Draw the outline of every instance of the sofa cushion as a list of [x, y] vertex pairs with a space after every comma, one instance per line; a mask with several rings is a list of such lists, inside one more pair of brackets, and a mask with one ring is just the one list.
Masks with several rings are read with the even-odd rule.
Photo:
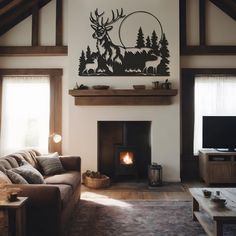
[[16, 153], [10, 154], [14, 157], [18, 159], [18, 161], [20, 160], [24, 160], [31, 164], [33, 167], [37, 167], [37, 162], [35, 156], [28, 150], [23, 150], [21, 151], [20, 151]]
[[15, 171], [10, 170], [6, 170], [6, 173], [8, 177], [9, 177], [12, 182], [12, 183], [17, 184], [28, 184], [28, 183], [20, 174], [13, 172]]
[[54, 154], [44, 156], [40, 156], [36, 157], [36, 158], [40, 165], [42, 169], [44, 174], [48, 176], [50, 175], [59, 174], [65, 172], [64, 168], [63, 167], [59, 158], [58, 153], [54, 153]]
[[24, 178], [25, 178], [28, 183], [33, 184], [41, 184], [45, 183], [44, 180], [44, 179], [40, 172], [31, 165], [25, 161], [23, 159], [21, 166], [17, 168], [13, 168], [12, 171], [19, 174]]
[[64, 184], [69, 185], [75, 190], [78, 185], [79, 185], [81, 180], [80, 173], [81, 172], [75, 171], [68, 171], [68, 172], [56, 175], [50, 176], [46, 176], [45, 178], [45, 182], [48, 184]]
[[0, 172], [0, 184], [11, 184], [12, 182], [11, 181], [6, 174], [4, 174], [1, 170]]
[[4, 158], [0, 158], [0, 166], [4, 168], [5, 169], [11, 169], [12, 168], [9, 162]]
[[19, 165], [15, 158], [10, 156], [6, 156], [4, 159], [8, 161], [11, 166], [11, 168], [15, 168], [20, 166]]
[[6, 169], [2, 166], [0, 164], [0, 171], [6, 174]]

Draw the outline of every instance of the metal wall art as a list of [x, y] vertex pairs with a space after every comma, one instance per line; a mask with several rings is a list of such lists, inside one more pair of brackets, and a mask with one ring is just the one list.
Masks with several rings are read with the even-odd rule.
[[[78, 74], [81, 76], [169, 76], [169, 59], [170, 55], [168, 47], [168, 41], [163, 30], [161, 23], [157, 17], [151, 13], [146, 11], [137, 11], [126, 14], [122, 8], [119, 10], [111, 10], [110, 17], [104, 12], [97, 9], [93, 12], [91, 12], [89, 17], [90, 25], [93, 30], [92, 36], [94, 40], [94, 45], [97, 50], [91, 51], [89, 44], [86, 49], [82, 50], [79, 60]], [[145, 25], [141, 25], [142, 20], [137, 21], [137, 31], [135, 37], [127, 39], [126, 33], [129, 31], [132, 25], [128, 23], [137, 18], [143, 19], [146, 17], [152, 19], [153, 28], [148, 35], [144, 33], [144, 29]], [[120, 43], [120, 45], [115, 44], [109, 35], [114, 28], [114, 24], [119, 24], [117, 36]]]

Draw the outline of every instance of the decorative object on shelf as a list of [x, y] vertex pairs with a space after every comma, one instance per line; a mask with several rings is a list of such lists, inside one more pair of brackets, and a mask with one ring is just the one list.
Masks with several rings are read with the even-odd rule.
[[94, 89], [103, 90], [109, 89], [109, 86], [105, 85], [95, 85], [91, 87]]
[[145, 89], [146, 88], [145, 85], [133, 85], [133, 88], [136, 89]]
[[153, 82], [152, 82], [154, 90], [155, 89], [159, 89], [159, 81], [155, 81]]
[[171, 82], [167, 81], [169, 80], [167, 78], [164, 83], [161, 84], [161, 88], [164, 89], [171, 89]]
[[76, 90], [88, 89], [89, 87], [85, 85], [81, 84], [82, 85], [78, 85], [77, 81], [76, 84], [73, 89]]
[[[94, 32], [92, 35], [94, 42], [92, 46], [88, 46], [82, 50], [79, 59], [79, 63], [78, 74], [81, 76], [169, 76], [170, 53], [168, 47], [168, 41], [160, 21], [153, 13], [146, 11], [138, 11], [124, 12], [123, 7], [119, 10], [112, 10], [108, 13], [97, 9], [95, 11], [91, 10], [89, 17], [88, 15], [89, 24]], [[114, 34], [113, 28], [117, 27], [118, 23], [118, 32], [114, 41], [110, 34]], [[136, 29], [134, 33], [128, 35], [126, 32], [131, 32]], [[120, 45], [117, 45], [113, 42], [118, 40]], [[131, 26], [130, 22], [134, 22]], [[148, 34], [145, 32], [151, 32]]]
[[77, 81], [73, 89], [75, 90], [79, 89], [79, 88]]
[[16, 192], [12, 192], [8, 194], [8, 200], [11, 202], [17, 201], [18, 200], [17, 196], [18, 198], [18, 193]]
[[154, 188], [162, 185], [162, 166], [157, 164], [158, 163], [152, 163], [152, 164], [148, 166], [148, 176], [149, 188], [153, 188], [154, 186]]
[[85, 89], [89, 89], [89, 87], [85, 85], [81, 84], [78, 89], [82, 90]]
[[86, 187], [98, 189], [101, 188], [105, 188], [110, 186], [110, 178], [108, 176], [104, 175], [99, 172], [98, 172], [87, 170], [82, 176], [83, 180], [83, 184], [84, 183]]

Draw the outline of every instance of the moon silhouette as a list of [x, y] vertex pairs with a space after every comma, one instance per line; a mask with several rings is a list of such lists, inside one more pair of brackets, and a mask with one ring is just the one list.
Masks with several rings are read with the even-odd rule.
[[139, 28], [141, 27], [144, 35], [144, 39], [146, 43], [146, 40], [147, 36], [151, 37], [153, 31], [155, 30], [156, 33], [158, 38], [157, 43], [159, 44], [163, 36], [163, 31], [162, 26], [160, 22], [157, 17], [150, 13], [145, 11], [136, 11], [127, 15], [122, 21], [119, 27], [119, 31], [118, 33], [120, 42], [124, 48], [134, 47], [136, 44], [137, 36]]

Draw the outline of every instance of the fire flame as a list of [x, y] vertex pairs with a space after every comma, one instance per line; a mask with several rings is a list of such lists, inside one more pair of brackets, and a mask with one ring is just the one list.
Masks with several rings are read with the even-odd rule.
[[128, 152], [126, 152], [126, 154], [121, 156], [121, 160], [123, 164], [129, 165], [133, 164], [133, 156], [131, 152], [131, 154]]

